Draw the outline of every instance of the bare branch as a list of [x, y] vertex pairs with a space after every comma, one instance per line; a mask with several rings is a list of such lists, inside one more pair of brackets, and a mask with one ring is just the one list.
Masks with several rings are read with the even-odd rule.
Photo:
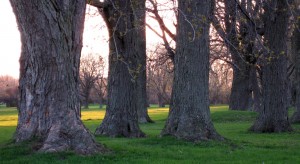
[[100, 8], [105, 8], [108, 4], [104, 2], [102, 2], [99, 0], [86, 0], [87, 4], [88, 4], [95, 7]]

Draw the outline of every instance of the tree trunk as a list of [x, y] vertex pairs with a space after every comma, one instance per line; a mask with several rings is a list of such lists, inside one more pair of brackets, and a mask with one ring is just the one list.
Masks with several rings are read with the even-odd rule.
[[261, 89], [259, 85], [259, 80], [257, 76], [257, 72], [256, 68], [252, 66], [251, 69], [250, 77], [251, 81], [250, 83], [251, 83], [250, 87], [253, 92], [253, 102], [254, 100], [253, 107], [253, 111], [257, 112], [261, 110], [261, 101], [262, 97], [261, 93]]
[[80, 109], [79, 98], [79, 66], [82, 43], [82, 38], [85, 9], [85, 0], [60, 1], [52, 0], [46, 1], [30, 0], [24, 1], [14, 0], [10, 0], [18, 23], [19, 29], [21, 33], [22, 49], [20, 60], [20, 102], [18, 122], [15, 137], [16, 142], [28, 141], [37, 138], [42, 142], [39, 151], [46, 152], [54, 152], [72, 150], [80, 154], [93, 154], [105, 149], [96, 143], [93, 137], [85, 127], [76, 113]]
[[110, 37], [109, 44], [110, 49], [109, 60], [108, 89], [108, 97], [107, 95], [108, 102], [105, 117], [101, 125], [96, 129], [95, 134], [98, 135], [104, 135], [112, 137], [122, 136], [127, 137], [145, 137], [144, 133], [140, 129], [138, 123], [137, 107], [138, 91], [138, 80], [141, 70], [143, 67], [142, 63], [139, 63], [141, 54], [141, 47], [144, 47], [145, 32], [144, 27], [145, 1], [135, 1], [133, 2], [129, 0], [117, 0], [112, 3], [111, 1], [105, 1], [107, 5], [103, 9], [103, 16], [108, 28]]
[[146, 50], [146, 42], [145, 44], [144, 51], [141, 50], [141, 54], [144, 53], [144, 54], [139, 57], [143, 59], [144, 60], [140, 60], [140, 64], [144, 66], [143, 67], [140, 73], [138, 78], [137, 91], [137, 97], [138, 95], [137, 104], [137, 109], [138, 119], [139, 123], [153, 123], [153, 122], [149, 116], [148, 113], [147, 104], [147, 100], [146, 81]]
[[[234, 68], [233, 71], [233, 79], [231, 92], [229, 105], [229, 109], [232, 110], [249, 110], [251, 107], [250, 101], [249, 100], [251, 99], [250, 80], [250, 65], [249, 65], [240, 59], [233, 59], [234, 63], [238, 64], [239, 66], [239, 68]], [[238, 58], [239, 58], [239, 56], [235, 57]]]
[[288, 120], [287, 101], [287, 94], [286, 90], [287, 80], [287, 56], [286, 51], [287, 31], [289, 15], [288, 14], [289, 11], [287, 1], [279, 0], [274, 0], [266, 2], [267, 3], [264, 7], [266, 16], [265, 23], [265, 31], [264, 42], [269, 52], [264, 55], [265, 62], [262, 68], [262, 93], [263, 95], [262, 110], [259, 111], [259, 115], [257, 119], [254, 123], [250, 130], [257, 132], [278, 132], [291, 131], [292, 129]]
[[84, 99], [84, 109], [89, 109], [89, 96], [85, 96]]
[[99, 97], [99, 108], [102, 109], [103, 107], [103, 98], [102, 93]]
[[296, 91], [296, 96], [295, 109], [296, 109], [294, 113], [291, 118], [291, 122], [294, 123], [300, 123], [300, 28], [300, 20], [298, 19], [300, 15], [299, 5], [298, 7], [297, 5], [298, 10], [297, 11], [297, 15], [295, 19], [297, 19], [297, 23], [293, 33], [292, 40], [292, 52], [295, 70], [295, 79], [293, 80]]
[[159, 107], [165, 107], [164, 99], [161, 93], [159, 93], [157, 94], [158, 102]]
[[238, 35], [242, 35], [244, 40], [246, 39], [246, 34], [245, 36], [246, 31], [250, 31], [247, 27], [244, 22], [239, 22], [241, 30], [239, 34], [237, 32], [237, 25], [238, 27], [237, 18], [237, 8], [238, 10], [237, 4], [235, 0], [225, 0], [225, 13], [226, 11], [225, 19], [225, 23], [227, 38], [225, 42], [230, 52], [232, 57], [232, 61], [234, 65], [233, 68], [233, 78], [231, 92], [229, 102], [229, 110], [248, 110], [252, 107], [249, 101], [251, 99], [250, 80], [250, 66], [246, 58], [247, 53], [243, 53], [242, 54], [243, 50], [239, 50], [239, 46]]
[[192, 141], [196, 141], [212, 139], [223, 139], [215, 130], [210, 117], [208, 89], [209, 61], [209, 24], [208, 19], [211, 13], [210, 7], [212, 3], [208, 0], [188, 0], [190, 1], [182, 0], [178, 0], [178, 19], [177, 31], [176, 52], [174, 64], [174, 80], [170, 111], [164, 128], [161, 134], [164, 135], [171, 135], [181, 139]]
[[[139, 11], [139, 15], [141, 22], [140, 26], [137, 30], [140, 34], [140, 40], [139, 38], [140, 46], [136, 47], [138, 52], [138, 65], [139, 69], [137, 85], [137, 109], [138, 119], [139, 123], [154, 123], [151, 119], [148, 114], [147, 103], [147, 89], [146, 85], [147, 81], [146, 66], [147, 62], [146, 61], [146, 40], [145, 21], [145, 14], [146, 10], [145, 9], [145, 4], [142, 9], [142, 11]], [[145, 1], [141, 1], [140, 3], [145, 3]]]

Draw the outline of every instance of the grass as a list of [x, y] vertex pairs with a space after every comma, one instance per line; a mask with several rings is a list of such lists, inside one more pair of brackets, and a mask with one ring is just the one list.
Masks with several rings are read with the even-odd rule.
[[[0, 108], [0, 163], [97, 163], [300, 163], [300, 125], [292, 125], [295, 131], [290, 133], [269, 134], [265, 134], [252, 133], [247, 131], [256, 117], [256, 113], [241, 111], [228, 111], [227, 105], [211, 106], [211, 114], [215, 127], [220, 134], [229, 140], [223, 142], [209, 141], [197, 143], [193, 143], [187, 142], [170, 137], [159, 137], [159, 134], [164, 125], [168, 112], [168, 108], [163, 108], [153, 107], [149, 108], [149, 114], [156, 123], [150, 124], [140, 124], [142, 130], [147, 134], [147, 138], [136, 139], [118, 138], [96, 137], [96, 140], [112, 150], [112, 153], [85, 157], [76, 155], [70, 152], [49, 154], [39, 153], [34, 153], [28, 143], [16, 144], [11, 144], [10, 142], [16, 127], [17, 119], [17, 112], [15, 108]], [[82, 110], [82, 118], [85, 125], [93, 132], [101, 122], [106, 110], [95, 107], [91, 108]]]

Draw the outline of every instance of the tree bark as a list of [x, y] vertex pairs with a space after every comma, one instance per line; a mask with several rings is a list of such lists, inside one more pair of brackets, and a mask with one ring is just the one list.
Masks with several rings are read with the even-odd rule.
[[[153, 123], [153, 122], [149, 116], [148, 114], [147, 103], [147, 98], [146, 81], [147, 77], [146, 76], [146, 51], [142, 51], [141, 52], [145, 53], [141, 56], [139, 56], [143, 59], [139, 62], [143, 65], [143, 67], [139, 75], [137, 87], [137, 94], [138, 98], [137, 101], [137, 106], [138, 122], [141, 123]], [[145, 45], [145, 50], [146, 50], [146, 43]]]
[[109, 60], [108, 87], [108, 97], [107, 95], [108, 102], [105, 117], [101, 125], [96, 129], [95, 134], [98, 135], [104, 135], [112, 137], [122, 136], [127, 137], [145, 137], [144, 133], [140, 129], [138, 123], [137, 105], [138, 97], [138, 83], [142, 68], [144, 67], [140, 61], [141, 53], [144, 53], [145, 49], [143, 49], [145, 42], [144, 20], [145, 12], [145, 1], [115, 0], [117, 1], [105, 1], [105, 6], [102, 10], [102, 14], [108, 28], [110, 37], [109, 44], [110, 49]]
[[169, 115], [164, 128], [161, 134], [164, 135], [171, 135], [181, 139], [192, 141], [196, 141], [214, 139], [223, 139], [215, 130], [210, 117], [208, 89], [209, 61], [209, 24], [208, 19], [211, 13], [211, 1], [205, 0], [197, 1], [199, 0], [178, 0], [178, 19], [177, 31], [176, 52], [174, 64], [174, 82]]
[[259, 82], [259, 78], [257, 74], [257, 69], [253, 66], [251, 67], [250, 76], [250, 83], [251, 83], [250, 87], [253, 92], [253, 111], [257, 112], [261, 110], [262, 97], [260, 84]]
[[300, 15], [300, 10], [298, 5], [297, 7], [296, 16], [297, 22], [293, 33], [292, 40], [292, 55], [294, 63], [295, 71], [295, 78], [293, 81], [295, 87], [296, 93], [295, 111], [291, 118], [291, 122], [294, 123], [300, 123], [300, 20], [298, 19]]
[[[251, 104], [249, 100], [251, 99], [250, 80], [250, 69], [251, 69], [249, 65], [240, 59], [233, 59], [234, 63], [235, 63], [240, 66], [238, 67], [240, 68], [234, 68], [233, 71], [233, 77], [232, 86], [229, 103], [229, 109], [232, 110], [247, 110], [251, 109]], [[239, 58], [238, 54], [235, 58]], [[234, 54], [233, 56], [232, 54], [232, 58], [234, 58]]]
[[239, 46], [238, 35], [243, 35], [243, 40], [247, 39], [244, 34], [247, 30], [249, 34], [249, 30], [244, 22], [239, 22], [240, 26], [240, 33], [237, 32], [238, 23], [237, 16], [238, 11], [237, 2], [234, 0], [225, 0], [225, 23], [227, 39], [225, 42], [229, 50], [232, 57], [232, 61], [234, 65], [233, 68], [233, 78], [231, 92], [229, 102], [229, 110], [249, 110], [251, 107], [250, 101], [251, 97], [250, 82], [250, 65], [246, 58], [247, 53], [242, 53], [245, 47], [240, 51]]
[[85, 0], [60, 1], [56, 0], [43, 1], [33, 0], [22, 1], [16, 0], [10, 0], [14, 12], [16, 16], [21, 35], [22, 49], [20, 60], [20, 103], [17, 129], [14, 137], [16, 142], [28, 141], [36, 138], [42, 142], [39, 151], [46, 152], [54, 152], [72, 150], [80, 154], [93, 154], [104, 150], [103, 147], [97, 144], [88, 129], [84, 126], [76, 112], [80, 109], [79, 92], [79, 66], [82, 43], [82, 37], [85, 12]]
[[264, 55], [265, 62], [262, 68], [262, 93], [263, 95], [262, 110], [259, 111], [259, 115], [257, 119], [254, 123], [250, 130], [257, 132], [278, 132], [291, 131], [292, 129], [288, 120], [287, 99], [286, 84], [287, 86], [287, 56], [286, 52], [287, 48], [286, 44], [287, 38], [287, 33], [289, 14], [287, 1], [277, 0], [268, 0], [265, 5], [264, 8], [266, 16], [265, 23], [265, 33], [264, 40], [265, 46], [270, 50]]
[[[140, 34], [141, 32], [139, 41], [140, 43], [140, 47], [137, 47], [138, 53], [138, 67], [140, 67], [138, 75], [137, 88], [137, 109], [138, 119], [139, 123], [154, 123], [151, 119], [148, 114], [147, 103], [147, 85], [146, 87], [147, 81], [147, 77], [146, 66], [147, 62], [146, 57], [146, 40], [145, 21], [145, 16], [146, 12], [145, 5], [140, 7], [139, 10], [139, 15], [141, 23], [137, 30]], [[140, 1], [141, 5], [143, 5], [141, 4], [146, 2], [144, 1]]]

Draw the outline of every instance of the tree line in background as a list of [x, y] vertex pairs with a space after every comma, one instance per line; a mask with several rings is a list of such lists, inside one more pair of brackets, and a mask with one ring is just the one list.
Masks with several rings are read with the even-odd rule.
[[[88, 54], [81, 57], [80, 68], [80, 99], [83, 109], [88, 109], [88, 104], [98, 104], [99, 108], [103, 108], [107, 100], [107, 78], [104, 59], [99, 55]], [[158, 104], [159, 107], [163, 107], [170, 104], [173, 76], [173, 65], [170, 60], [168, 65], [161, 62], [161, 56], [165, 56], [165, 49], [159, 45], [155, 52], [148, 52], [147, 69], [147, 100], [148, 106], [151, 104]], [[210, 104], [228, 104], [229, 102], [232, 74], [232, 69], [228, 64], [221, 61], [214, 61], [211, 67], [209, 78], [209, 82]], [[7, 75], [0, 77], [0, 102], [4, 104], [8, 107], [17, 107], [18, 97], [18, 79]]]
[[[170, 112], [160, 136], [170, 135], [187, 141], [224, 140], [216, 131], [210, 117], [209, 104], [229, 101], [229, 110], [252, 110], [258, 112], [258, 117], [249, 130], [256, 132], [280, 132], [293, 131], [288, 115], [289, 99], [288, 93], [294, 93], [296, 110], [292, 118], [293, 123], [299, 121], [299, 87], [299, 27], [299, 1], [285, 0], [190, 0], [166, 1], [162, 2], [154, 0], [103, 0], [78, 0], [66, 1], [50, 0], [46, 2], [10, 0], [17, 19], [23, 45], [20, 59], [19, 116], [15, 139], [16, 143], [40, 137], [39, 151], [51, 152], [72, 150], [80, 154], [90, 154], [106, 151], [104, 147], [95, 141], [92, 135], [83, 125], [80, 119], [80, 99], [85, 107], [93, 92], [97, 92], [99, 99], [106, 95], [107, 105], [104, 121], [97, 127], [95, 134], [113, 137], [145, 137], [138, 123], [153, 123], [147, 112], [147, 86], [148, 88], [148, 101], [155, 97], [161, 106], [170, 102]], [[80, 60], [82, 43], [82, 34], [86, 3], [97, 7], [105, 22], [109, 33], [109, 63], [107, 80], [103, 75], [103, 61], [101, 57], [93, 59], [89, 56]], [[162, 38], [163, 48], [159, 45], [155, 53], [148, 53], [148, 65], [147, 63], [146, 36], [145, 29], [146, 25]], [[161, 15], [165, 5], [176, 14], [173, 24], [177, 30], [175, 34], [168, 28]], [[160, 32], [145, 23], [146, 12], [159, 23]], [[230, 96], [228, 91], [231, 85]]]

